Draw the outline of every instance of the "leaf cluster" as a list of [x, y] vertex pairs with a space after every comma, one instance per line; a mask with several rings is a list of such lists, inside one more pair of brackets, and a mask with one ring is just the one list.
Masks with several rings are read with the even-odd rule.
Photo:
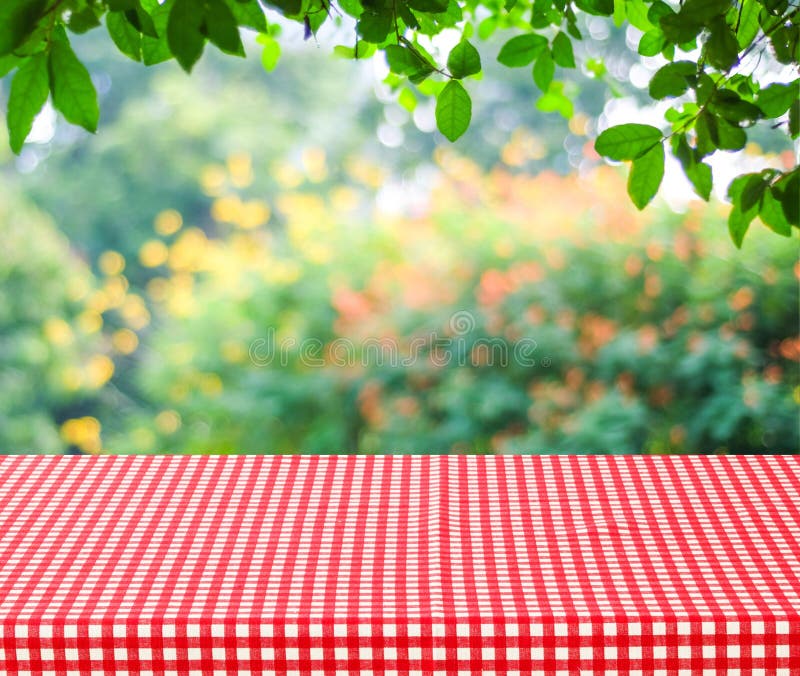
[[[438, 131], [454, 142], [469, 129], [473, 104], [464, 80], [482, 77], [482, 60], [473, 38], [486, 39], [499, 29], [513, 31], [497, 55], [498, 62], [510, 68], [528, 68], [541, 94], [535, 105], [568, 118], [574, 114], [574, 103], [560, 73], [581, 67], [592, 77], [605, 78], [605, 65], [596, 58], [587, 58], [584, 18], [604, 17], [618, 26], [631, 25], [640, 35], [637, 50], [642, 57], [658, 57], [664, 65], [653, 74], [647, 93], [653, 101], [671, 100], [662, 128], [632, 123], [606, 129], [597, 139], [596, 151], [611, 160], [630, 161], [629, 194], [637, 208], [644, 208], [656, 195], [662, 180], [667, 152], [677, 159], [698, 195], [708, 200], [714, 183], [709, 157], [718, 152], [742, 150], [748, 143], [748, 129], [760, 122], [795, 140], [800, 134], [800, 4], [795, 0], [684, 0], [670, 3], [659, 0], [342, 0], [230, 0], [6, 0], [0, 7], [0, 77], [14, 70], [7, 111], [10, 145], [18, 154], [48, 96], [67, 120], [94, 133], [98, 123], [97, 95], [87, 70], [71, 47], [70, 36], [103, 27], [121, 53], [148, 66], [174, 59], [189, 73], [209, 43], [228, 55], [245, 56], [240, 30], [256, 30], [266, 71], [274, 69], [280, 56], [279, 26], [267, 24], [267, 9], [303, 24], [308, 39], [327, 21], [341, 24], [348, 16], [355, 26], [353, 44], [334, 47], [335, 54], [347, 58], [366, 58], [380, 50], [391, 69], [386, 82], [398, 92], [399, 103], [411, 111], [420, 96], [435, 96]], [[727, 188], [733, 204], [729, 225], [734, 242], [740, 246], [748, 226], [757, 216], [778, 234], [789, 235], [797, 224], [798, 166], [784, 171], [772, 170], [740, 177]], [[432, 54], [425, 39], [454, 28], [462, 34], [459, 42], [445, 55]], [[764, 64], [775, 66], [767, 79]]]

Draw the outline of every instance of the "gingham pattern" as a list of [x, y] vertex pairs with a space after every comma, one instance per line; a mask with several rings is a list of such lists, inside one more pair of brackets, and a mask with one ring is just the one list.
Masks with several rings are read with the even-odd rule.
[[586, 457], [232, 456], [228, 457], [7, 457], [0, 460], [0, 667], [9, 673], [350, 674], [624, 674], [800, 674], [800, 461], [792, 457]]

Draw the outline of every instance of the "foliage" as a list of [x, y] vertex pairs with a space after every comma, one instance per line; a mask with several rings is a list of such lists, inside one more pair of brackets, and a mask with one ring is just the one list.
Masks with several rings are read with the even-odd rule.
[[[436, 118], [440, 131], [453, 142], [465, 132], [472, 116], [472, 99], [462, 80], [482, 75], [481, 57], [471, 41], [488, 38], [498, 29], [516, 32], [499, 51], [498, 60], [508, 67], [532, 67], [533, 82], [542, 90], [538, 108], [571, 117], [575, 110], [562, 74], [581, 65], [592, 77], [603, 78], [606, 67], [585, 44], [588, 22], [605, 19], [618, 26], [629, 25], [640, 34], [637, 51], [644, 57], [658, 57], [664, 65], [652, 77], [648, 93], [653, 101], [673, 100], [665, 113], [665, 124], [658, 127], [631, 123], [608, 129], [598, 138], [598, 152], [609, 149], [608, 157], [632, 162], [628, 191], [637, 208], [646, 206], [659, 189], [667, 148], [679, 161], [699, 196], [707, 200], [714, 180], [707, 159], [714, 152], [742, 149], [757, 122], [796, 140], [800, 132], [797, 67], [800, 56], [800, 8], [794, 0], [687, 0], [676, 5], [657, 0], [509, 0], [503, 3], [468, 0], [341, 0], [336, 6], [327, 0], [270, 0], [269, 8], [304, 25], [308, 38], [326, 23], [355, 23], [353, 46], [336, 46], [336, 54], [360, 59], [377, 50], [384, 54], [391, 71], [387, 81], [410, 108], [419, 96], [437, 96]], [[54, 105], [68, 120], [94, 132], [98, 122], [97, 95], [87, 71], [74, 52], [67, 32], [82, 34], [103, 24], [117, 48], [131, 59], [151, 65], [175, 58], [187, 72], [193, 69], [209, 41], [225, 54], [244, 56], [240, 27], [258, 31], [266, 70], [273, 69], [280, 51], [277, 26], [269, 24], [258, 0], [24, 0], [7, 0], [0, 11], [0, 75], [15, 69], [7, 117], [11, 147], [18, 152], [49, 92]], [[729, 218], [729, 232], [738, 246], [756, 215], [778, 234], [789, 235], [799, 225], [800, 169], [769, 169], [739, 176], [727, 189], [734, 206]], [[456, 29], [461, 37], [444, 58], [433, 38]], [[620, 138], [628, 150], [619, 154]]]
[[99, 392], [113, 374], [114, 365], [104, 349], [105, 343], [101, 335], [102, 319], [94, 302], [95, 284], [88, 267], [71, 254], [67, 240], [44, 215], [23, 202], [10, 191], [0, 187], [0, 234], [5, 252], [0, 258], [0, 278], [3, 288], [0, 301], [0, 452], [34, 450], [40, 453], [64, 452], [71, 444], [93, 452], [100, 451], [100, 424], [96, 418], [82, 415], [64, 429], [59, 423], [70, 418], [72, 412], [93, 407]]
[[[312, 172], [270, 204], [241, 196], [233, 171], [215, 186], [208, 218], [190, 225], [169, 212], [139, 255], [154, 270], [145, 295], [154, 318], [132, 358], [140, 405], [130, 403], [108, 426], [103, 446], [117, 452], [306, 452], [359, 451], [586, 452], [786, 452], [800, 449], [796, 420], [799, 394], [796, 281], [779, 272], [793, 266], [796, 248], [783, 240], [755, 233], [747, 250], [733, 256], [708, 225], [720, 220], [727, 208], [693, 206], [687, 215], [631, 213], [624, 204], [625, 183], [616, 171], [605, 167], [584, 178], [515, 175], [500, 167], [486, 175], [464, 157], [439, 150], [436, 159], [447, 177], [435, 187], [427, 207], [403, 218], [369, 210], [371, 166], [365, 161], [350, 166], [355, 186], [333, 186], [322, 195]], [[528, 338], [535, 339], [534, 364], [512, 357]], [[443, 343], [451, 352], [443, 363], [437, 351]], [[325, 156], [318, 152], [315, 173], [325, 166]]]

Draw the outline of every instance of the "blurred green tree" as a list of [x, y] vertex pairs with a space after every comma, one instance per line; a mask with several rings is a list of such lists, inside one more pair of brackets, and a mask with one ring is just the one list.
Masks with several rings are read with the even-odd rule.
[[0, 187], [0, 238], [4, 244], [0, 261], [0, 360], [0, 451], [62, 452], [71, 445], [95, 452], [100, 452], [100, 423], [93, 416], [80, 416], [64, 429], [60, 423], [72, 418], [73, 412], [90, 407], [114, 372], [114, 364], [106, 354], [101, 333], [102, 319], [86, 302], [94, 287], [94, 280], [87, 265], [72, 254], [66, 237], [55, 228], [50, 219], [4, 187]]

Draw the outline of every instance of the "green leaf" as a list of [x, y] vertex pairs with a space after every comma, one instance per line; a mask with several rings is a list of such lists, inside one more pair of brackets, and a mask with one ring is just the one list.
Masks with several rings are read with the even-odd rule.
[[747, 134], [742, 128], [735, 124], [730, 123], [722, 118], [717, 118], [715, 127], [716, 133], [716, 146], [722, 150], [740, 150], [745, 147], [747, 140]]
[[259, 33], [267, 33], [267, 21], [264, 15], [264, 11], [256, 0], [224, 0], [226, 4], [236, 20], [237, 24], [251, 28]]
[[575, 61], [572, 42], [567, 34], [560, 32], [555, 37], [552, 44], [552, 54], [554, 62], [558, 65], [565, 68], [575, 68]]
[[266, 72], [270, 72], [274, 70], [280, 57], [281, 51], [280, 44], [271, 35], [265, 34], [260, 34], [257, 39], [259, 43], [263, 46], [261, 57], [262, 66]]
[[697, 152], [700, 157], [704, 157], [713, 153], [718, 149], [718, 121], [716, 117], [708, 111], [705, 110], [700, 113], [695, 123], [696, 143]]
[[667, 43], [664, 33], [659, 29], [654, 29], [643, 34], [640, 40], [637, 51], [641, 56], [655, 56], [662, 52]]
[[373, 43], [369, 43], [359, 39], [354, 47], [342, 45], [338, 45], [334, 47], [334, 55], [340, 58], [351, 59], [366, 59], [373, 55], [377, 50], [377, 46]]
[[153, 65], [170, 60], [173, 56], [167, 40], [167, 26], [172, 5], [173, 0], [168, 0], [162, 5], [157, 5], [149, 11], [159, 38], [154, 38], [144, 34], [142, 37], [142, 60], [144, 64], [148, 66]]
[[728, 191], [728, 197], [731, 201], [732, 205], [728, 221], [729, 232], [732, 239], [737, 248], [741, 248], [743, 240], [751, 222], [756, 216], [758, 212], [757, 208], [744, 209], [742, 205], [742, 195], [749, 181], [753, 180], [754, 176], [758, 181], [761, 178], [759, 174], [744, 174], [734, 179], [729, 186]]
[[350, 16], [357, 19], [360, 17], [364, 10], [363, 5], [357, 0], [339, 0], [337, 3], [341, 10]]
[[47, 56], [42, 52], [25, 60], [16, 72], [12, 81], [9, 95], [7, 111], [7, 123], [11, 150], [18, 155], [31, 129], [35, 118], [46, 102], [49, 92], [49, 77]]
[[370, 11], [365, 11], [361, 16], [357, 25], [358, 34], [362, 36], [365, 41], [372, 43], [382, 43], [393, 29], [392, 15], [387, 13], [377, 13]]
[[789, 123], [788, 127], [790, 137], [793, 139], [800, 137], [800, 100], [794, 101], [789, 110]]
[[776, 183], [775, 187], [780, 186], [779, 198], [783, 208], [787, 221], [792, 225], [796, 227], [800, 227], [800, 173], [796, 168], [792, 174]]
[[430, 13], [441, 13], [446, 11], [448, 7], [448, 0], [408, 0], [408, 6], [418, 11]]
[[624, 4], [626, 17], [630, 24], [641, 31], [646, 32], [653, 29], [654, 26], [648, 18], [648, 6], [641, 0], [626, 0], [620, 4]]
[[740, 49], [746, 48], [758, 34], [760, 27], [758, 19], [761, 5], [757, 0], [743, 0], [741, 4], [741, 11], [739, 15], [736, 35], [738, 44]]
[[0, 56], [8, 54], [24, 43], [27, 38], [33, 30], [45, 7], [47, 0], [0, 0]]
[[88, 71], [75, 54], [63, 29], [54, 31], [49, 57], [50, 85], [54, 105], [69, 122], [81, 126], [92, 133], [96, 132], [99, 116], [97, 94]]
[[398, 102], [403, 108], [409, 112], [413, 112], [416, 108], [417, 104], [417, 99], [413, 92], [409, 89], [403, 87], [398, 96]]
[[680, 10], [680, 16], [682, 20], [689, 22], [705, 24], [717, 17], [724, 15], [732, 6], [732, 0], [684, 0]]
[[205, 43], [205, 37], [201, 31], [204, 21], [204, 13], [202, 9], [202, 5], [194, 0], [175, 0], [170, 11], [167, 26], [167, 39], [170, 50], [183, 69], [188, 73], [199, 59], [202, 54]]
[[453, 77], [457, 78], [461, 78], [476, 74], [481, 71], [481, 61], [479, 53], [472, 44], [465, 40], [463, 40], [450, 51], [447, 62], [448, 69]]
[[520, 67], [528, 65], [547, 47], [547, 39], [540, 35], [531, 33], [514, 37], [505, 43], [498, 54], [497, 59], [500, 63], [508, 67]]
[[740, 201], [741, 207], [744, 211], [748, 211], [754, 208], [760, 209], [761, 200], [769, 184], [768, 178], [762, 174], [750, 174], [750, 178], [745, 182], [740, 194]]
[[783, 64], [789, 65], [796, 61], [795, 53], [800, 39], [800, 28], [796, 25], [787, 26], [785, 25], [770, 34], [770, 42], [777, 60]]
[[628, 124], [617, 125], [607, 129], [599, 135], [595, 142], [595, 149], [601, 155], [616, 161], [633, 160], [647, 152], [662, 140], [662, 132], [653, 126], [633, 123]]
[[697, 64], [690, 61], [677, 61], [664, 66], [657, 71], [652, 78], [649, 84], [649, 92], [651, 97], [655, 99], [663, 99], [669, 97], [676, 97], [681, 95], [686, 92], [690, 83], [688, 79], [696, 75]]
[[276, 8], [279, 9], [284, 16], [295, 16], [299, 15], [302, 9], [302, 0], [265, 0], [267, 4]]
[[564, 83], [555, 81], [551, 82], [546, 92], [537, 100], [536, 105], [538, 109], [544, 112], [557, 112], [566, 119], [570, 119], [574, 112], [574, 105], [571, 99], [564, 94]]
[[100, 22], [95, 9], [90, 6], [85, 9], [71, 13], [67, 26], [72, 33], [80, 34], [88, 32], [91, 29], [100, 26]]
[[728, 222], [729, 233], [732, 240], [737, 248], [741, 248], [745, 236], [750, 224], [755, 216], [755, 214], [752, 216], [745, 215], [739, 208], [733, 206], [730, 212]]
[[630, 197], [636, 207], [641, 210], [654, 198], [658, 191], [664, 175], [665, 156], [663, 144], [658, 143], [647, 152], [635, 159], [632, 164], [628, 179], [627, 190]]
[[469, 95], [461, 83], [456, 80], [450, 80], [437, 97], [435, 115], [438, 129], [449, 141], [453, 142], [461, 136], [468, 128], [471, 120], [472, 104]]
[[141, 61], [142, 35], [131, 24], [121, 12], [109, 12], [106, 17], [106, 27], [112, 40], [119, 50], [124, 54], [135, 61]]
[[113, 12], [123, 12], [136, 9], [137, 4], [137, 0], [106, 0], [109, 10]]
[[8, 55], [0, 57], [0, 78], [4, 77], [4, 76], [10, 72], [20, 64], [21, 60], [17, 57], [13, 55]]
[[688, 20], [681, 14], [671, 13], [660, 17], [659, 26], [666, 40], [673, 44], [684, 44], [694, 40], [703, 28], [703, 23], [692, 20]]
[[549, 50], [544, 50], [535, 61], [532, 72], [534, 81], [538, 88], [543, 92], [547, 92], [554, 76], [555, 70], [555, 64]]
[[704, 46], [704, 54], [707, 61], [720, 71], [727, 71], [738, 62], [739, 46], [735, 34], [724, 18], [720, 16], [713, 21], [709, 28], [711, 32]]
[[674, 156], [678, 159], [688, 179], [691, 183], [696, 193], [705, 201], [709, 200], [713, 183], [711, 167], [699, 160], [700, 154], [689, 146], [685, 133], [673, 135], [671, 139], [671, 144]]
[[235, 16], [223, 0], [204, 0], [205, 6], [205, 31], [209, 41], [225, 53], [244, 57], [245, 53]]
[[488, 40], [494, 33], [498, 26], [497, 18], [493, 16], [489, 16], [478, 24], [478, 35], [481, 40]]
[[581, 10], [592, 15], [603, 16], [611, 16], [614, 11], [614, 0], [575, 0], [575, 5]]
[[712, 168], [704, 162], [699, 161], [693, 163], [684, 169], [686, 175], [698, 195], [706, 202], [710, 199], [713, 182]]
[[159, 37], [158, 36], [154, 23], [151, 17], [137, 2], [135, 9], [124, 12], [124, 15], [132, 26], [140, 33], [155, 38]]
[[398, 45], [388, 45], [384, 51], [391, 71], [400, 75], [405, 75], [413, 82], [417, 83], [423, 80], [434, 71], [433, 65], [429, 62], [419, 53], [407, 47], [403, 47]]
[[672, 8], [666, 3], [659, 0], [654, 0], [647, 10], [647, 20], [654, 26], [658, 26], [662, 17], [672, 14], [673, 12]]
[[742, 99], [736, 91], [723, 88], [716, 91], [710, 100], [708, 106], [709, 110], [719, 116], [731, 122], [737, 123], [741, 122], [752, 123], [764, 116], [759, 107], [754, 104]]
[[774, 83], [763, 89], [759, 93], [755, 103], [760, 109], [766, 117], [771, 118], [779, 117], [788, 111], [793, 102], [797, 101], [800, 91], [800, 81], [796, 80], [790, 84]]
[[759, 213], [759, 217], [765, 225], [778, 234], [787, 237], [791, 236], [791, 225], [787, 219], [781, 203], [775, 196], [772, 189], [768, 189], [764, 193]]
[[259, 33], [265, 33], [267, 30], [267, 25], [264, 13], [257, 0], [226, 0], [226, 4], [233, 14], [238, 25], [251, 28]]

